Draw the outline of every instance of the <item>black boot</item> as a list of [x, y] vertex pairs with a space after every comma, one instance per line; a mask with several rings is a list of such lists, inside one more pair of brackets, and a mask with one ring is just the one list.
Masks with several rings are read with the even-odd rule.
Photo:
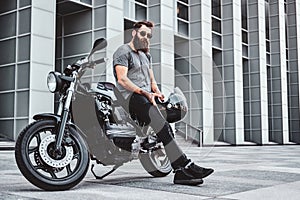
[[195, 165], [197, 164], [191, 163], [185, 167], [175, 170], [175, 174], [173, 182], [175, 183], [173, 184], [192, 185], [198, 185], [203, 183], [203, 181], [202, 179], [208, 176], [214, 172], [214, 170], [210, 168], [205, 168]]

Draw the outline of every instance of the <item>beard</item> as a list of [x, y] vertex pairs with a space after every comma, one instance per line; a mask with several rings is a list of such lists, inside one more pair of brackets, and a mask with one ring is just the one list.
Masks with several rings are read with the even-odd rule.
[[149, 51], [149, 43], [147, 39], [145, 38], [139, 38], [136, 34], [133, 39], [133, 43], [134, 47], [137, 51], [143, 51], [146, 55]]

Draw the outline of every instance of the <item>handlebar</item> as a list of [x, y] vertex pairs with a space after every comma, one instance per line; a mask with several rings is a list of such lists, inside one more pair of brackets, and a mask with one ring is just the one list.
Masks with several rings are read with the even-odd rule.
[[108, 61], [108, 58], [103, 58], [93, 61], [96, 65], [97, 64], [103, 63]]
[[88, 60], [88, 57], [85, 57], [78, 60], [74, 63], [72, 65], [68, 65], [65, 69], [64, 72], [67, 76], [72, 74], [75, 70], [76, 71], [80, 74], [85, 71], [86, 68], [94, 68], [95, 65], [102, 63], [107, 62], [108, 58], [102, 58], [94, 61], [90, 60]]

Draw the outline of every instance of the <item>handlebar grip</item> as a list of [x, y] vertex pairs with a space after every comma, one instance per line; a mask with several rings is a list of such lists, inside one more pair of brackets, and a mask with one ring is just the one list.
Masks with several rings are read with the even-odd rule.
[[107, 61], [107, 58], [100, 58], [102, 59], [95, 60], [94, 63], [97, 64], [103, 63]]

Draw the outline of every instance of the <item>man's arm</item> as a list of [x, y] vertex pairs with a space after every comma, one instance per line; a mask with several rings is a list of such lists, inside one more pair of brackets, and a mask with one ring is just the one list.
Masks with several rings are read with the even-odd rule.
[[128, 69], [127, 67], [120, 65], [116, 65], [115, 68], [118, 83], [122, 86], [127, 90], [140, 94], [148, 98], [149, 101], [155, 105], [155, 102], [154, 97], [157, 95], [148, 92], [140, 88], [136, 85], [127, 77]]
[[164, 96], [159, 89], [157, 85], [157, 83], [154, 77], [154, 74], [152, 69], [149, 69], [150, 77], [151, 84], [151, 88], [153, 92], [159, 95], [158, 97], [163, 101], [164, 100]]

